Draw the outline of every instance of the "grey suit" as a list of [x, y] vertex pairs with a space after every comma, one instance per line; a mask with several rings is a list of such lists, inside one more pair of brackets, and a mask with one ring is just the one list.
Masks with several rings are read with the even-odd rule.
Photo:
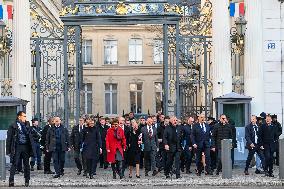
[[157, 134], [157, 130], [155, 127], [151, 127], [152, 129], [152, 134], [150, 134], [148, 130], [148, 126], [144, 126], [141, 130], [142, 136], [142, 141], [144, 145], [144, 154], [145, 168], [145, 172], [148, 173], [151, 169], [152, 167], [152, 171], [155, 171], [156, 169], [156, 163], [155, 159], [157, 150], [158, 142]]

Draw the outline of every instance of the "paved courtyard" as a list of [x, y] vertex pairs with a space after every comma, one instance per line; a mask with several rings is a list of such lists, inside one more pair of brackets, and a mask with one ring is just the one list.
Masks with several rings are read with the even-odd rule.
[[[106, 170], [102, 169], [98, 169], [97, 174], [94, 179], [89, 179], [82, 176], [83, 175], [77, 176], [76, 174], [77, 170], [74, 168], [66, 168], [64, 176], [54, 180], [51, 175], [44, 175], [42, 171], [35, 171], [31, 173], [31, 179], [30, 183], [31, 187], [39, 188], [58, 187], [70, 188], [75, 187], [104, 187], [108, 188], [114, 186], [118, 189], [123, 188], [158, 188], [172, 188], [173, 186], [176, 188], [182, 188], [190, 186], [190, 188], [209, 188], [207, 189], [216, 188], [247, 188], [251, 189], [256, 188], [284, 188], [284, 180], [280, 180], [278, 177], [278, 169], [275, 170], [275, 178], [269, 178], [262, 175], [257, 175], [253, 173], [254, 169], [250, 169], [251, 175], [247, 176], [243, 175], [243, 169], [239, 168], [235, 168], [233, 171], [233, 179], [222, 179], [221, 175], [219, 176], [204, 176], [198, 177], [194, 174], [182, 174], [182, 179], [175, 179], [175, 176], [171, 179], [165, 179], [165, 176], [161, 173], [154, 177], [145, 177], [143, 169], [141, 172], [141, 178], [137, 179], [134, 175], [133, 179], [128, 178], [128, 171], [125, 172], [126, 178], [122, 179], [112, 179], [112, 173], [110, 167]], [[23, 173], [15, 176], [15, 185], [20, 187], [24, 185]], [[9, 172], [7, 172], [7, 177], [6, 181], [0, 181], [0, 187], [2, 188], [8, 185], [8, 180]]]

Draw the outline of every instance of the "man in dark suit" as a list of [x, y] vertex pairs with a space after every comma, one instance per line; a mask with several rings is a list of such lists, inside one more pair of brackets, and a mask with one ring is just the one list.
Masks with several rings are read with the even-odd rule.
[[44, 159], [44, 174], [53, 174], [55, 173], [51, 171], [50, 166], [52, 155], [52, 153], [51, 152], [47, 152], [46, 149], [46, 137], [48, 129], [52, 127], [54, 124], [54, 118], [49, 118], [48, 123], [43, 129], [42, 131], [41, 144], [42, 149], [43, 147]]
[[42, 170], [41, 161], [41, 156], [42, 154], [40, 146], [41, 135], [41, 131], [42, 131], [37, 118], [34, 118], [32, 121], [31, 132], [34, 139], [34, 145], [36, 152], [35, 156], [31, 158], [30, 164], [31, 166], [31, 171], [34, 171], [35, 160], [37, 163], [37, 170]]
[[[166, 164], [166, 155], [165, 146], [163, 140], [164, 131], [167, 125], [168, 127], [169, 123], [169, 119], [171, 119], [167, 116], [163, 118], [162, 117], [162, 122], [159, 123], [157, 130], [157, 135], [159, 144], [158, 161], [158, 166], [159, 172], [163, 169], [165, 168]], [[163, 114], [162, 116], [164, 116]]]
[[55, 117], [54, 119], [55, 125], [49, 129], [47, 133], [46, 140], [46, 146], [47, 152], [52, 152], [52, 156], [54, 165], [55, 173], [54, 178], [59, 178], [61, 174], [63, 177], [64, 173], [65, 153], [66, 151], [70, 151], [70, 140], [67, 128], [65, 127], [61, 124], [61, 120], [59, 117]]
[[[123, 117], [119, 117], [119, 126], [123, 129], [125, 138], [126, 138], [126, 142], [127, 144], [129, 143], [130, 127], [126, 126], [125, 123], [125, 118]], [[124, 152], [124, 160], [122, 162], [122, 175], [124, 178], [124, 174], [126, 167], [127, 169], [128, 164], [127, 161], [128, 157], [127, 156], [128, 150], [126, 147], [126, 150]]]
[[157, 131], [155, 127], [153, 127], [153, 120], [150, 118], [148, 118], [146, 123], [148, 124], [141, 129], [142, 137], [142, 142], [144, 145], [144, 154], [145, 172], [145, 176], [148, 176], [148, 172], [152, 169], [153, 173], [152, 172], [152, 176], [154, 176], [159, 172], [157, 171], [156, 170], [156, 163], [155, 159], [158, 147], [158, 144]]
[[224, 139], [232, 139], [233, 137], [233, 132], [231, 127], [228, 123], [227, 120], [226, 115], [222, 114], [220, 117], [220, 121], [214, 127], [214, 129], [212, 133], [212, 151], [216, 151], [218, 159], [217, 160], [217, 166], [216, 175], [218, 175], [222, 168], [221, 155], [221, 141]]
[[210, 136], [211, 138], [210, 131], [210, 126], [206, 123], [205, 122], [205, 116], [202, 114], [198, 116], [198, 122], [194, 124], [191, 134], [191, 138], [193, 146], [196, 152], [196, 157], [197, 175], [200, 176], [203, 168], [202, 162], [202, 152], [204, 152], [205, 158], [205, 164], [206, 162], [205, 170], [205, 174], [212, 174], [210, 166]]
[[[259, 127], [256, 122], [257, 122], [256, 116], [252, 114], [251, 119], [251, 123], [245, 127], [245, 131], [246, 147], [247, 148], [249, 152], [247, 157], [245, 171], [244, 170], [245, 175], [249, 175], [248, 169], [252, 159], [255, 153], [257, 153], [261, 161], [263, 167], [265, 167], [265, 162], [264, 158], [263, 153], [259, 147], [260, 147], [257, 142], [258, 138], [258, 133]], [[261, 172], [257, 168], [255, 172], [257, 173], [257, 174]]]
[[189, 174], [191, 173], [190, 169], [192, 161], [193, 153], [191, 137], [190, 136], [191, 134], [194, 121], [194, 119], [193, 117], [189, 117], [187, 120], [187, 124], [183, 125], [183, 131], [185, 142], [184, 152], [185, 154], [185, 161], [186, 173]]
[[183, 134], [183, 130], [181, 125], [178, 125], [178, 121], [176, 117], [171, 117], [170, 121], [170, 125], [166, 127], [164, 132], [163, 141], [165, 145], [165, 149], [167, 153], [167, 159], [166, 163], [165, 172], [166, 178], [170, 178], [169, 174], [172, 168], [173, 162], [175, 162], [175, 168], [176, 178], [179, 179], [180, 177], [180, 158], [182, 150]]
[[277, 121], [277, 115], [273, 114], [275, 115], [270, 116], [272, 117], [272, 123], [276, 128], [278, 135], [276, 143], [276, 151], [275, 164], [279, 166], [279, 137], [282, 133], [282, 128], [281, 124]]
[[[81, 150], [82, 146], [82, 135], [83, 131], [85, 128], [85, 120], [82, 118], [79, 119], [79, 124], [73, 127], [72, 130], [70, 138], [71, 147], [74, 149], [74, 158], [76, 166], [78, 169], [77, 175], [80, 175], [82, 170], [86, 170], [86, 163], [83, 158], [82, 155]], [[81, 160], [82, 158], [82, 162]]]
[[29, 126], [29, 122], [26, 121], [26, 116], [25, 112], [21, 111], [17, 113], [17, 119], [9, 128], [7, 132], [6, 147], [6, 154], [11, 157], [10, 158], [12, 165], [10, 169], [9, 186], [9, 187], [13, 187], [14, 185], [14, 177], [18, 163], [18, 162], [21, 156], [23, 159], [24, 170], [25, 186], [29, 186], [30, 174], [29, 158], [34, 156], [34, 154], [36, 154], [34, 146], [34, 142], [33, 137], [31, 133], [31, 127]]
[[107, 130], [110, 128], [108, 127], [110, 126], [106, 125], [106, 121], [105, 118], [101, 118], [100, 121], [100, 123], [98, 127], [100, 132], [102, 144], [102, 153], [100, 155], [100, 168], [102, 168], [107, 169], [108, 165], [109, 165], [106, 158], [107, 158], [106, 142], [106, 138]]
[[270, 115], [266, 115], [266, 123], [261, 126], [260, 126], [259, 130], [258, 143], [260, 147], [260, 149], [264, 150], [265, 164], [265, 175], [270, 177], [274, 177], [273, 172], [273, 155], [276, 150], [276, 143], [278, 135], [276, 128], [273, 124], [272, 126], [272, 119]]

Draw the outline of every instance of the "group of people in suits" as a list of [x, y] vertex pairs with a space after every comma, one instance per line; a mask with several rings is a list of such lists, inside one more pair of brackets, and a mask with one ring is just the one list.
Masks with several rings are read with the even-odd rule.
[[[275, 116], [272, 116], [268, 114], [263, 116], [263, 118], [258, 121], [256, 116], [254, 115], [251, 116], [251, 123], [245, 127], [245, 138], [247, 142], [246, 145], [249, 153], [246, 161], [245, 172], [244, 170], [245, 175], [249, 175], [248, 168], [249, 170], [250, 162], [256, 153], [256, 161], [258, 161], [256, 165], [257, 165], [255, 173], [258, 174], [264, 173], [267, 177], [274, 177], [273, 172], [274, 153], [276, 152], [279, 147], [278, 141], [279, 137], [282, 133], [282, 129], [281, 125], [277, 121], [277, 116], [275, 121]], [[277, 157], [276, 160], [277, 163]], [[274, 121], [273, 118], [274, 117]]]
[[[93, 179], [96, 174], [97, 164], [102, 168], [107, 169], [110, 165], [113, 175], [113, 179], [125, 177], [125, 170], [129, 168], [129, 178], [132, 178], [134, 169], [136, 178], [140, 178], [140, 167], [145, 168], [145, 177], [149, 176], [150, 172], [153, 177], [163, 171], [167, 179], [175, 174], [177, 179], [181, 178], [181, 171], [190, 174], [192, 162], [195, 156], [196, 169], [195, 172], [199, 177], [203, 172], [206, 175], [212, 175], [215, 168], [217, 176], [222, 171], [221, 150], [221, 141], [224, 139], [232, 139], [232, 158], [234, 149], [236, 146], [236, 129], [234, 125], [226, 115], [222, 114], [217, 122], [212, 118], [205, 119], [205, 115], [201, 114], [196, 117], [189, 117], [183, 122], [174, 116], [170, 117], [162, 114], [149, 116], [148, 118], [142, 116], [137, 122], [132, 112], [128, 115], [111, 119], [100, 117], [96, 119], [88, 117], [83, 117], [79, 119], [79, 124], [73, 127], [70, 136], [66, 127], [61, 123], [61, 119], [57, 117], [50, 118], [46, 126], [41, 130], [36, 130], [40, 135], [35, 136], [34, 119], [33, 126], [30, 126], [25, 113], [21, 111], [17, 115], [17, 119], [9, 128], [7, 134], [6, 152], [10, 156], [12, 165], [10, 171], [9, 186], [14, 186], [14, 176], [21, 157], [23, 160], [24, 168], [25, 186], [29, 186], [30, 174], [29, 157], [36, 157], [37, 151], [35, 142], [40, 144], [44, 154], [44, 174], [54, 174], [53, 178], [58, 178], [64, 175], [65, 153], [72, 149], [74, 153], [74, 160], [78, 170], [77, 175], [82, 175], [88, 178]], [[257, 168], [256, 173], [261, 173], [258, 167], [262, 167], [266, 175], [272, 177], [273, 175], [273, 155], [277, 148], [277, 141], [282, 131], [280, 123], [278, 127], [269, 114], [259, 123], [256, 116], [251, 116], [251, 123], [245, 127], [245, 136], [247, 143], [247, 147], [249, 151], [244, 172], [247, 176], [252, 158], [256, 153], [259, 158], [260, 164]], [[52, 172], [50, 168], [51, 158], [53, 162], [55, 172]], [[35, 163], [36, 158], [31, 161]]]

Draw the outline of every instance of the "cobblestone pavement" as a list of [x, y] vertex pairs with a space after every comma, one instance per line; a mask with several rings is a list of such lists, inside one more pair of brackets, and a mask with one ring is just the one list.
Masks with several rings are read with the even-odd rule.
[[[175, 179], [175, 176], [171, 179], [166, 179], [164, 175], [161, 173], [154, 177], [145, 177], [143, 169], [141, 172], [141, 178], [137, 179], [134, 174], [132, 179], [128, 178], [128, 171], [125, 172], [126, 178], [122, 179], [112, 179], [112, 173], [110, 167], [106, 170], [102, 169], [98, 169], [97, 174], [94, 179], [89, 179], [82, 176], [83, 175], [77, 176], [76, 174], [77, 170], [74, 168], [66, 168], [64, 176], [54, 180], [51, 175], [45, 175], [40, 171], [35, 171], [31, 173], [31, 179], [30, 183], [31, 187], [40, 188], [42, 189], [46, 187], [61, 187], [65, 188], [80, 187], [99, 187], [114, 188], [111, 186], [116, 186], [116, 189], [135, 188], [167, 188], [172, 188], [173, 186], [178, 189], [187, 187], [203, 189], [208, 188], [208, 189], [215, 188], [233, 188], [240, 189], [247, 188], [252, 189], [256, 188], [260, 189], [264, 187], [267, 188], [284, 188], [284, 180], [280, 180], [278, 177], [278, 171], [276, 167], [274, 174], [275, 174], [274, 178], [265, 177], [264, 175], [256, 175], [253, 168], [249, 170], [251, 174], [248, 176], [243, 175], [243, 169], [237, 168], [233, 169], [233, 179], [222, 179], [221, 175], [219, 176], [207, 176], [203, 175], [199, 177], [194, 174], [182, 174], [182, 179]], [[23, 173], [15, 176], [15, 185], [19, 187], [24, 185]], [[3, 188], [8, 185], [8, 180], [9, 172], [7, 172], [7, 177], [6, 181], [0, 181], [0, 188]]]

